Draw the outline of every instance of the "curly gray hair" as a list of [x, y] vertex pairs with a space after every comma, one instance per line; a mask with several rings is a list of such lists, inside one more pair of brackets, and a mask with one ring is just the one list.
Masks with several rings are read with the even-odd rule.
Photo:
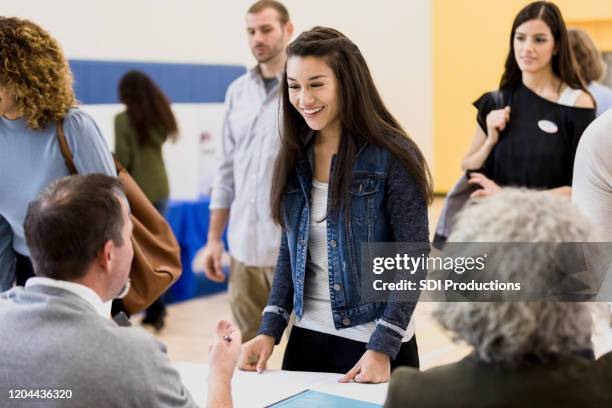
[[[590, 305], [586, 303], [540, 302], [509, 302], [441, 303], [433, 315], [443, 327], [452, 332], [454, 341], [464, 341], [473, 346], [477, 355], [482, 361], [512, 367], [519, 365], [526, 355], [533, 355], [544, 360], [552, 355], [569, 353], [591, 349], [591, 336], [593, 325]], [[449, 242], [585, 242], [590, 234], [590, 227], [587, 221], [569, 201], [546, 192], [508, 188], [493, 196], [470, 202], [460, 214], [455, 229], [449, 238]], [[534, 250], [532, 253], [506, 257], [495, 271], [496, 277], [501, 280], [515, 279], [522, 280], [529, 279], [535, 286], [544, 282], [528, 274], [553, 268], [550, 257]]]

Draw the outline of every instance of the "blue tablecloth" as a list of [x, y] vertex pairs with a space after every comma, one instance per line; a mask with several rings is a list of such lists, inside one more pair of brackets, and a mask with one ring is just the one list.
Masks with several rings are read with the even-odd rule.
[[[184, 201], [170, 202], [165, 215], [180, 245], [183, 270], [181, 277], [166, 293], [166, 300], [170, 302], [187, 300], [197, 296], [220, 292], [227, 290], [227, 283], [218, 283], [208, 280], [203, 273], [195, 274], [191, 268], [192, 261], [197, 251], [205, 245], [208, 231], [209, 217], [209, 198], [202, 198], [201, 200], [188, 202]], [[223, 238], [227, 249], [226, 236], [224, 232]]]

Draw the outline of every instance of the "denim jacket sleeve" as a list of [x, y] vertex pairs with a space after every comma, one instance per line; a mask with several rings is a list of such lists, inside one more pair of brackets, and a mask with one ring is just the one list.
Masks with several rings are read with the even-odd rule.
[[262, 322], [256, 335], [262, 334], [270, 336], [275, 338], [275, 344], [279, 343], [283, 333], [289, 321], [289, 317], [293, 309], [293, 300], [294, 290], [290, 257], [286, 232], [283, 229], [278, 259], [268, 303], [262, 313]]
[[[395, 242], [406, 242], [425, 243], [424, 247], [429, 247], [428, 216], [427, 204], [413, 177], [396, 158], [392, 158], [388, 173], [385, 199]], [[371, 336], [366, 348], [382, 352], [394, 359], [399, 351], [404, 334], [416, 306], [415, 302], [408, 302], [396, 301], [391, 297], [385, 308], [381, 317], [377, 321], [376, 329]]]

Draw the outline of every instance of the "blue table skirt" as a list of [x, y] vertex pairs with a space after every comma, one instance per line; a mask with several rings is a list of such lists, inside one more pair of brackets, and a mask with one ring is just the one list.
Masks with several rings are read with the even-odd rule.
[[[181, 249], [181, 257], [183, 269], [181, 277], [168, 291], [165, 297], [168, 302], [173, 302], [187, 300], [197, 296], [211, 294], [227, 290], [227, 281], [221, 284], [208, 280], [203, 273], [196, 274], [192, 271], [191, 264], [196, 252], [205, 245], [208, 231], [209, 219], [209, 207], [210, 199], [206, 197], [198, 201], [180, 201], [170, 202], [165, 215], [176, 237]], [[226, 249], [228, 243], [224, 232], [223, 238]]]

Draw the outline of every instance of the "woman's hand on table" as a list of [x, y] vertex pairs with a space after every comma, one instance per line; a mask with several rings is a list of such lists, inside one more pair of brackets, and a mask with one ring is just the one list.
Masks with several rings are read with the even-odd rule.
[[390, 357], [384, 353], [372, 350], [367, 350], [353, 368], [343, 377], [338, 381], [342, 383], [347, 383], [353, 380], [359, 383], [383, 383], [389, 381], [391, 373]]
[[273, 351], [275, 341], [273, 337], [265, 335], [259, 335], [243, 345], [241, 354], [239, 360], [239, 369], [247, 371], [256, 371], [261, 374], [266, 368], [267, 362]]

